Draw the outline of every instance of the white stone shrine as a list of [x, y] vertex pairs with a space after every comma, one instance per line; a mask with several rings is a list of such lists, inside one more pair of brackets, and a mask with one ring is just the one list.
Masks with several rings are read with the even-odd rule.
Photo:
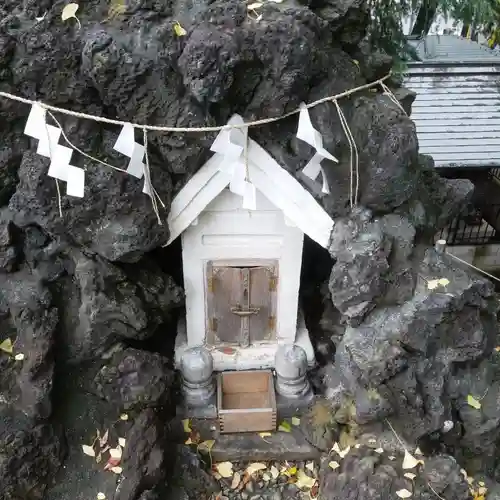
[[[280, 345], [298, 345], [305, 351], [309, 367], [315, 364], [313, 348], [298, 303], [304, 233], [321, 246], [327, 247], [334, 222], [308, 191], [253, 140], [248, 140], [246, 156], [229, 156], [216, 152], [188, 182], [173, 200], [169, 217], [170, 243], [178, 237], [182, 236], [182, 250], [184, 285], [186, 297], [186, 317], [180, 321], [176, 342], [176, 364], [180, 367], [182, 355], [188, 347], [204, 346], [211, 352], [214, 371], [274, 368], [276, 351]], [[242, 196], [233, 192], [237, 176], [242, 173], [245, 182], [255, 190], [254, 205], [250, 210], [242, 207]], [[244, 139], [244, 130], [232, 129], [230, 140], [240, 144]]]

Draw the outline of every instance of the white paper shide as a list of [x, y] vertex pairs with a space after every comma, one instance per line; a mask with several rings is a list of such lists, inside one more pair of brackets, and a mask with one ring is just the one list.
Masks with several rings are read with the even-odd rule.
[[[242, 208], [250, 210], [256, 210], [256, 193], [255, 186], [249, 180], [247, 176], [247, 167], [244, 156], [245, 146], [248, 139], [248, 127], [223, 129], [216, 138], [210, 149], [215, 153], [223, 156], [223, 161], [220, 170], [227, 174], [230, 178], [229, 188], [231, 192], [243, 197]], [[228, 121], [228, 125], [245, 125], [243, 120], [239, 115], [235, 115]]]
[[322, 179], [322, 192], [326, 194], [330, 193], [329, 187], [323, 166], [320, 164], [324, 158], [338, 163], [338, 160], [323, 147], [323, 141], [321, 133], [314, 128], [310, 117], [308, 109], [304, 103], [301, 103], [300, 108], [299, 120], [297, 134], [297, 138], [305, 142], [311, 146], [316, 150], [315, 154], [302, 171], [304, 175], [315, 181], [321, 173]]
[[46, 110], [36, 102], [32, 107], [25, 128], [24, 133], [29, 136], [38, 140], [37, 153], [51, 160], [48, 172], [48, 176], [67, 183], [67, 195], [71, 196], [80, 197], [84, 197], [85, 177], [85, 172], [82, 168], [76, 167], [70, 164], [73, 149], [58, 144], [61, 134], [60, 129], [46, 123]]

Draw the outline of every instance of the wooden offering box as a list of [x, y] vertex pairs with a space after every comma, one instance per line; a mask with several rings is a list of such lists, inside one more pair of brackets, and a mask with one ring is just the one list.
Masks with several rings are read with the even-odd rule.
[[256, 371], [245, 371], [223, 372], [218, 375], [217, 386], [217, 401], [220, 433], [276, 431], [276, 403], [273, 376], [270, 370], [258, 370]]

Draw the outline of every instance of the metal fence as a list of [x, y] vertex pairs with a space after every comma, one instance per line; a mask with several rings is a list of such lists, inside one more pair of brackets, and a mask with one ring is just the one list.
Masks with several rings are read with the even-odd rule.
[[500, 244], [500, 204], [492, 204], [482, 207], [470, 207], [462, 214], [451, 222], [448, 227], [444, 228], [436, 238], [446, 240], [448, 245], [471, 245]]

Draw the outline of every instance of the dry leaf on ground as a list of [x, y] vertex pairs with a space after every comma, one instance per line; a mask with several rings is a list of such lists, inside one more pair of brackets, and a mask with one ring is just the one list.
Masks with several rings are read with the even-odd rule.
[[401, 489], [396, 492], [396, 495], [400, 498], [407, 499], [405, 498], [409, 498], [413, 495], [412, 494], [409, 490], [405, 489]]
[[235, 489], [239, 486], [241, 479], [240, 473], [239, 472], [235, 472], [231, 483], [231, 489]]
[[300, 424], [300, 418], [296, 417], [292, 417], [291, 420], [292, 424], [295, 426], [299, 426]]
[[333, 470], [335, 470], [340, 467], [340, 464], [338, 462], [334, 461], [330, 461], [328, 464], [329, 467]]
[[25, 355], [23, 353], [19, 353], [15, 355], [14, 358], [17, 361], [21, 361], [25, 359]]
[[119, 445], [115, 448], [113, 448], [109, 449], [109, 453], [111, 458], [116, 459], [121, 459], [122, 455], [122, 449], [120, 445]]
[[296, 483], [295, 483], [298, 488], [304, 488], [311, 489], [314, 485], [316, 483], [316, 479], [306, 475], [302, 470], [299, 470], [296, 475], [297, 479]]
[[273, 479], [275, 479], [279, 476], [279, 472], [277, 468], [273, 465], [274, 466], [271, 466], [270, 472]]
[[405, 451], [402, 466], [403, 469], [406, 470], [415, 468], [418, 464], [423, 464], [423, 461], [417, 459], [412, 455], [405, 448]]
[[406, 479], [414, 480], [416, 478], [416, 474], [408, 472], [406, 473], [404, 473], [404, 477], [408, 478]]
[[101, 492], [100, 491], [97, 495], [97, 500], [105, 500], [106, 498], [105, 494]]
[[117, 475], [122, 473], [122, 467], [118, 466], [114, 466], [116, 467], [111, 467], [110, 469], [113, 473], [117, 474]]
[[251, 475], [258, 471], [267, 469], [267, 467], [265, 464], [261, 463], [252, 463], [246, 468], [245, 472], [250, 475]]
[[223, 462], [216, 464], [215, 467], [217, 471], [221, 476], [225, 478], [229, 478], [233, 476], [233, 464], [230, 462]]
[[120, 415], [120, 420], [125, 421], [127, 421], [129, 418], [128, 414], [124, 413]]
[[284, 469], [282, 471], [283, 475], [287, 476], [288, 477], [292, 477], [296, 475], [297, 473], [297, 468], [296, 466], [293, 466], [289, 467], [284, 467]]
[[271, 480], [271, 476], [267, 473], [264, 473], [262, 476], [263, 481], [268, 482]]
[[109, 430], [106, 430], [103, 436], [99, 439], [99, 443], [101, 448], [105, 446], [107, 444], [109, 436]]
[[421, 448], [417, 447], [414, 453], [416, 454], [414, 455], [423, 455], [423, 452], [419, 449]]
[[348, 454], [350, 450], [350, 446], [347, 447], [343, 450], [341, 450], [338, 443], [336, 442], [333, 447], [332, 450], [336, 452], [341, 458], [343, 458]]
[[65, 21], [71, 18], [75, 18], [76, 17], [76, 13], [79, 9], [79, 5], [75, 3], [70, 3], [66, 5], [65, 6], [62, 11], [61, 18], [64, 22]]
[[96, 456], [95, 451], [93, 447], [88, 445], [82, 445], [82, 449], [84, 454], [89, 456], [94, 457]]
[[378, 448], [374, 450], [376, 453], [381, 454], [385, 451], [384, 450], [383, 448]]
[[305, 468], [309, 470], [310, 471], [314, 471], [314, 463], [312, 462], [308, 462], [305, 466]]
[[118, 442], [121, 447], [124, 448], [126, 444], [126, 439], [122, 437], [120, 437], [119, 439], [118, 437]]
[[250, 10], [254, 10], [259, 8], [262, 7], [263, 4], [259, 2], [255, 2], [247, 6], [247, 9]]

